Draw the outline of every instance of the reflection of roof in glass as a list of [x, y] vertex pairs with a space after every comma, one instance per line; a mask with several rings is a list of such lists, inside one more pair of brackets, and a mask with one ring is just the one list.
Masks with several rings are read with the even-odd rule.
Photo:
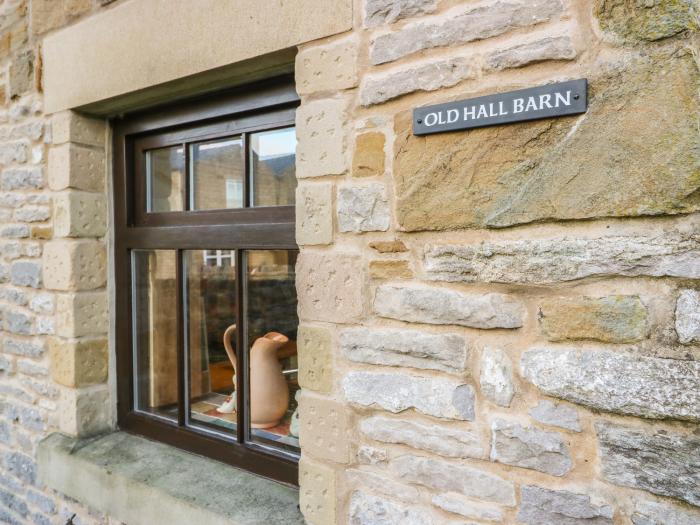
[[260, 157], [254, 152], [254, 162], [258, 170], [266, 169], [270, 171], [272, 175], [278, 178], [281, 177], [290, 170], [294, 170], [295, 160], [295, 154], [285, 154]]

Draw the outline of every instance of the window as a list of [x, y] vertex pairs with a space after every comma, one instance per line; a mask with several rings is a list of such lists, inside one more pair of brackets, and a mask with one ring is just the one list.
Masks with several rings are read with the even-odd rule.
[[296, 483], [298, 454], [296, 337], [298, 322], [294, 272], [298, 252], [294, 236], [295, 162], [295, 109], [299, 102], [289, 79], [280, 79], [220, 96], [115, 120], [115, 276], [116, 280], [119, 424], [123, 429], [203, 454], [286, 483]]

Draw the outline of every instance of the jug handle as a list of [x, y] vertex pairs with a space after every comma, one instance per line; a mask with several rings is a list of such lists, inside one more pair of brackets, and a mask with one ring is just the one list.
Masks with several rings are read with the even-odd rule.
[[236, 367], [237, 357], [234, 349], [231, 343], [231, 339], [236, 330], [236, 324], [231, 324], [226, 330], [223, 337], [223, 341], [226, 352], [233, 366], [234, 374], [236, 373]]

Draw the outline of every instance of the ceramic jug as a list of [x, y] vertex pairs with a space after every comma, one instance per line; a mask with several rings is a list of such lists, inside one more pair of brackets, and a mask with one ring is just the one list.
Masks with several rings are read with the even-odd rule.
[[[249, 359], [250, 371], [250, 420], [252, 428], [268, 428], [276, 426], [285, 414], [289, 405], [289, 390], [277, 354], [278, 350], [289, 341], [288, 337], [280, 333], [274, 332], [269, 332], [255, 341], [250, 351]], [[236, 354], [232, 344], [231, 339], [236, 330], [235, 324], [228, 327], [224, 334], [224, 344], [226, 351], [236, 374]], [[234, 385], [236, 385], [236, 376], [234, 375]]]

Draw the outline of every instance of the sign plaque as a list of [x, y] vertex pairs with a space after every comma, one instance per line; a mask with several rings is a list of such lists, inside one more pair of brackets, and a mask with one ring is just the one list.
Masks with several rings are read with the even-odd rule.
[[587, 79], [580, 79], [470, 99], [416, 108], [413, 112], [413, 135], [422, 135], [524, 121], [585, 113], [588, 107], [587, 94]]

